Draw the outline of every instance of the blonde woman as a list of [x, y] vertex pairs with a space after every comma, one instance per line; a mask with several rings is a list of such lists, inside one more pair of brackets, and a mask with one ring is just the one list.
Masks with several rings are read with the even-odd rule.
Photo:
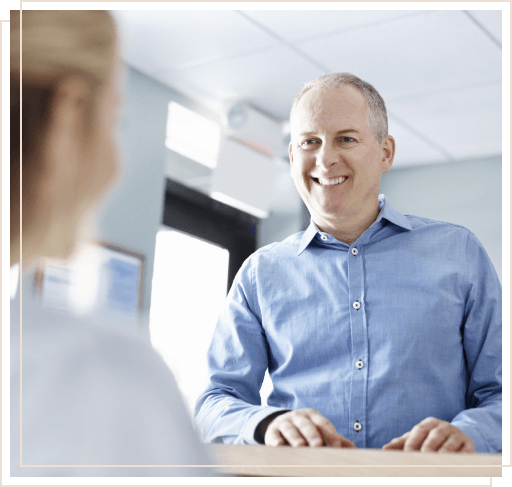
[[[49, 311], [24, 302], [20, 337], [20, 304], [17, 300], [11, 307], [11, 476], [167, 476], [210, 475], [212, 470], [194, 466], [210, 463], [193, 429], [173, 376], [147, 340], [134, 336], [107, 324], [85, 322], [64, 312]], [[40, 256], [68, 258], [75, 248], [89, 214], [113, 180], [117, 171], [116, 142], [116, 118], [120, 102], [117, 81], [120, 64], [116, 52], [116, 37], [111, 16], [106, 11], [24, 11], [22, 15], [22, 80], [20, 84], [20, 12], [11, 12], [11, 266], [20, 261], [20, 242], [24, 267]], [[22, 94], [22, 199], [19, 198], [20, 162], [20, 90]], [[22, 206], [22, 243], [20, 239], [20, 202]]]

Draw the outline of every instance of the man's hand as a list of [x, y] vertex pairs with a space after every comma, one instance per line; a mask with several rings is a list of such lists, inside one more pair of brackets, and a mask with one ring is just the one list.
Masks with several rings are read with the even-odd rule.
[[354, 443], [346, 439], [341, 435], [337, 433], [331, 422], [329, 421], [318, 412], [312, 409], [302, 409], [285, 413], [275, 418], [269, 425], [266, 431], [264, 439], [266, 445], [273, 446], [290, 445], [294, 447], [306, 446], [319, 447], [324, 446], [337, 447], [356, 448]]
[[445, 421], [433, 417], [429, 417], [414, 426], [411, 430], [400, 437], [394, 439], [382, 447], [383, 450], [400, 450], [407, 451], [434, 452], [445, 453], [449, 452], [466, 453], [475, 453], [475, 447], [472, 440], [458, 428]]

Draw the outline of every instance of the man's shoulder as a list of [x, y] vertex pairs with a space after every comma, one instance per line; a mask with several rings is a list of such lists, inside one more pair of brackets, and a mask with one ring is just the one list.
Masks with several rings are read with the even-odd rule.
[[445, 231], [450, 231], [459, 232], [467, 234], [472, 232], [467, 228], [462, 225], [458, 224], [415, 215], [404, 214], [405, 218], [409, 221], [413, 230], [419, 229], [423, 229], [442, 232]]
[[274, 242], [261, 247], [248, 257], [240, 270], [241, 276], [248, 276], [255, 271], [261, 272], [265, 269], [272, 269], [278, 266], [286, 265], [293, 259], [297, 257], [299, 246], [304, 232], [302, 231], [289, 236], [280, 242]]
[[299, 245], [301, 241], [304, 231], [302, 231], [291, 235], [280, 242], [275, 242], [265, 245], [254, 252], [251, 257], [258, 258], [265, 258], [282, 257], [288, 255], [292, 256], [297, 254]]
[[477, 236], [469, 229], [461, 224], [437, 220], [430, 218], [406, 214], [405, 216], [411, 226], [411, 230], [407, 232], [402, 232], [401, 235], [410, 245], [428, 245], [433, 249], [438, 246], [442, 246], [447, 253], [449, 248], [452, 253], [456, 254], [466, 251], [472, 252], [474, 250], [483, 248], [483, 245]]

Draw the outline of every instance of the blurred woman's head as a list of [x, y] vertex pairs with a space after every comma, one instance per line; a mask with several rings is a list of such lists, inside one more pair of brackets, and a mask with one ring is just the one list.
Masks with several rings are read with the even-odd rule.
[[[115, 117], [118, 103], [117, 79], [116, 37], [112, 19], [106, 11], [22, 11], [21, 87], [22, 101], [21, 119], [22, 133], [22, 195], [23, 263], [37, 256], [68, 257], [74, 249], [81, 226], [99, 196], [112, 180], [116, 171]], [[19, 240], [20, 94], [20, 12], [11, 11], [11, 265], [19, 260]]]

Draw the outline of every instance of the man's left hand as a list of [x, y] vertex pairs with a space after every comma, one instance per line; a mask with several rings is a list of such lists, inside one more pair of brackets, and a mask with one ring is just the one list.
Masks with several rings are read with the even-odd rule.
[[449, 452], [466, 453], [475, 453], [475, 447], [472, 440], [458, 428], [447, 422], [433, 417], [429, 417], [414, 426], [410, 431], [399, 437], [395, 438], [381, 448], [384, 450], [400, 450], [407, 451], [434, 452], [445, 453]]

